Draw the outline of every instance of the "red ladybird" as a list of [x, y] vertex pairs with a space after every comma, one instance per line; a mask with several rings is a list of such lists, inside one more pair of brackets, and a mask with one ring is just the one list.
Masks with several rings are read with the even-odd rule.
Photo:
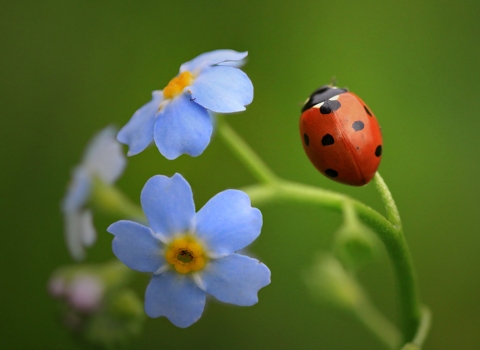
[[380, 163], [382, 151], [382, 140], [381, 131], [376, 118], [364, 102], [357, 96], [346, 89], [330, 86], [323, 86], [313, 92], [303, 107], [300, 119], [300, 133], [304, 149], [313, 165], [323, 174], [334, 181], [355, 186], [362, 186], [368, 183], [374, 176]]

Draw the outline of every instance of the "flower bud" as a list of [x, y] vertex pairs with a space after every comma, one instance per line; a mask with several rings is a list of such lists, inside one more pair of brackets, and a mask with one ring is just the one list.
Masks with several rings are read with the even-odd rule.
[[346, 309], [354, 309], [363, 299], [363, 294], [361, 289], [353, 277], [346, 272], [340, 262], [334, 257], [329, 254], [326, 254], [319, 257], [308, 274], [306, 281], [312, 292], [320, 298], [320, 300], [338, 307]]
[[115, 348], [123, 346], [133, 336], [139, 335], [142, 329], [145, 316], [142, 302], [131, 289], [127, 287], [131, 280], [133, 272], [117, 260], [109, 263], [96, 265], [78, 265], [63, 267], [54, 272], [48, 284], [49, 293], [60, 302], [59, 312], [64, 325], [71, 331], [77, 334], [79, 338], [87, 341], [93, 345], [109, 348]]
[[336, 234], [334, 245], [334, 250], [338, 258], [349, 268], [357, 268], [370, 262], [377, 255], [379, 247], [377, 238], [373, 232], [357, 218], [354, 208], [351, 203], [346, 202], [344, 208], [344, 217], [345, 219], [342, 225], [339, 229]]
[[75, 276], [69, 285], [66, 293], [69, 305], [78, 312], [85, 313], [92, 313], [100, 309], [104, 295], [105, 285], [97, 276], [85, 274], [81, 275]]
[[54, 276], [49, 280], [48, 287], [48, 291], [50, 295], [54, 298], [58, 299], [62, 298], [65, 294], [66, 288], [66, 282], [64, 278], [60, 276]]
[[353, 268], [357, 268], [371, 262], [378, 254], [379, 247], [377, 238], [373, 232], [359, 221], [354, 224], [352, 223], [346, 223], [340, 227], [336, 234], [334, 245], [334, 249], [337, 256], [346, 266]]
[[106, 295], [104, 309], [91, 318], [84, 330], [84, 336], [91, 344], [99, 344], [106, 348], [122, 348], [133, 338], [141, 334], [146, 316], [143, 309], [143, 303], [131, 289], [120, 289]]

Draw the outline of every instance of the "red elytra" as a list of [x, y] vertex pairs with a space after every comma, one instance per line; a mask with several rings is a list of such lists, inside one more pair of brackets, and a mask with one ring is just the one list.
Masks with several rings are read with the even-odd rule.
[[372, 180], [380, 164], [382, 151], [382, 135], [377, 119], [365, 103], [356, 95], [343, 88], [328, 86], [323, 86], [312, 93], [302, 109], [302, 113], [300, 117], [300, 134], [304, 150], [312, 163], [322, 174], [335, 181], [345, 184], [356, 186], [363, 186]]

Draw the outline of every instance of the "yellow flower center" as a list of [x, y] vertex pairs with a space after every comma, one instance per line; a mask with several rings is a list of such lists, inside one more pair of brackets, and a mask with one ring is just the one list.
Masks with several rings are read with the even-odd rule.
[[193, 74], [188, 71], [185, 71], [180, 74], [172, 79], [163, 90], [163, 94], [166, 99], [170, 99], [182, 93], [184, 88], [192, 84], [194, 80]]
[[199, 271], [206, 265], [206, 257], [203, 249], [200, 243], [192, 236], [185, 236], [183, 237], [174, 239], [167, 248], [165, 255], [167, 262], [174, 266], [175, 270], [180, 273], [185, 274], [192, 271]]

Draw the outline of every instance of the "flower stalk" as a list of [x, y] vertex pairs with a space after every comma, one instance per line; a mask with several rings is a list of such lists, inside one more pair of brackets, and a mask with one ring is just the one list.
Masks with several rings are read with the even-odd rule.
[[139, 206], [131, 201], [123, 192], [113, 185], [110, 185], [97, 178], [94, 177], [92, 194], [90, 202], [95, 209], [108, 214], [116, 218], [129, 218], [138, 222], [146, 222], [145, 216]]
[[272, 202], [308, 203], [339, 212], [343, 211], [344, 203], [350, 202], [360, 219], [373, 230], [384, 244], [393, 265], [397, 279], [399, 294], [403, 343], [411, 341], [415, 335], [419, 326], [421, 317], [421, 311], [412, 259], [401, 227], [400, 217], [392, 197], [384, 181], [377, 172], [376, 179], [377, 187], [385, 204], [387, 212], [387, 218], [361, 202], [342, 194], [320, 188], [279, 179], [265, 164], [258, 156], [225, 121], [219, 117], [218, 132], [222, 139], [233, 152], [243, 163], [260, 183], [242, 189], [250, 196], [254, 205], [259, 206]]
[[265, 184], [274, 183], [278, 180], [277, 176], [273, 173], [263, 161], [248, 145], [227, 123], [222, 116], [217, 116], [217, 128], [218, 134], [230, 149], [237, 157], [250, 171], [255, 178], [261, 183]]

